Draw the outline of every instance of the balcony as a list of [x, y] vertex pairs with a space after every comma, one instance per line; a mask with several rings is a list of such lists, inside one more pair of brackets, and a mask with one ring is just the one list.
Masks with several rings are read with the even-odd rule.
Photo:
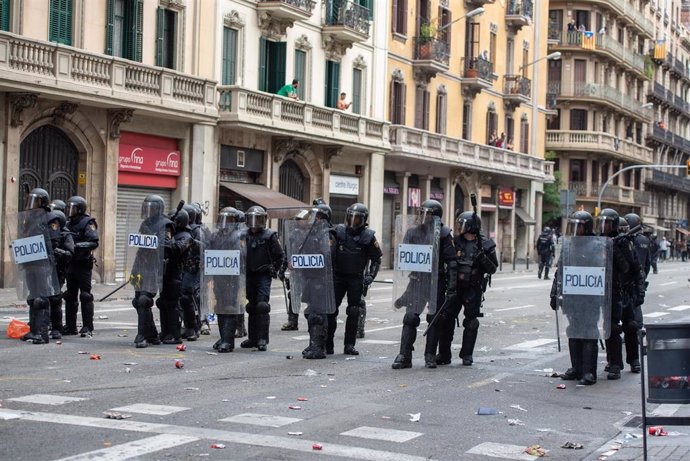
[[505, 75], [504, 78], [503, 97], [504, 103], [507, 109], [512, 111], [522, 103], [529, 103], [531, 96], [531, 80], [520, 75]]
[[436, 38], [422, 37], [415, 37], [415, 52], [413, 64], [415, 70], [430, 78], [435, 76], [438, 72], [446, 72], [449, 68], [449, 46], [447, 42]]
[[586, 49], [582, 49], [582, 33], [575, 31], [569, 31], [565, 33], [565, 41], [561, 40], [558, 49], [569, 47], [570, 48], [578, 48], [584, 51], [604, 54], [607, 57], [623, 64], [631, 70], [635, 71], [642, 77], [647, 78], [645, 71], [645, 57], [635, 51], [625, 47], [619, 42], [608, 35], [604, 34], [595, 34], [595, 46], [594, 50]]
[[604, 84], [580, 82], [574, 82], [570, 85], [562, 85], [555, 82], [550, 82], [551, 91], [559, 91], [558, 97], [562, 98], [577, 99], [582, 101], [587, 100], [606, 103], [616, 109], [627, 112], [630, 116], [634, 117], [644, 122], [648, 122], [651, 117], [651, 109], [642, 109], [642, 102], [638, 101], [630, 96], [621, 93], [611, 86]]
[[506, 22], [506, 26], [512, 28], [515, 32], [519, 31], [522, 27], [530, 24], [532, 20], [533, 10], [533, 4], [532, 0], [510, 0], [506, 12], [505, 20]]
[[485, 59], [478, 57], [466, 57], [462, 59], [464, 72], [461, 81], [462, 91], [467, 95], [472, 97], [481, 91], [492, 87], [493, 81], [493, 63]]
[[636, 163], [645, 164], [653, 164], [653, 151], [649, 148], [632, 142], [627, 140], [620, 139], [608, 133], [573, 130], [546, 130], [546, 150], [593, 153], [594, 152], [602, 152], [619, 159]]
[[422, 158], [434, 163], [449, 166], [472, 169], [499, 174], [515, 176], [547, 182], [553, 182], [553, 162], [547, 162], [540, 158], [483, 144], [479, 144], [401, 125], [391, 125], [391, 156], [417, 159]]
[[103, 106], [132, 108], [139, 111], [206, 121], [213, 120], [217, 117], [215, 82], [163, 68], [145, 65], [137, 62], [90, 52], [63, 45], [36, 40], [0, 31], [0, 91], [34, 91], [50, 98], [69, 99], [93, 102]]
[[483, 6], [487, 4], [491, 4], [495, 3], [495, 0], [465, 0], [467, 4], [475, 7], [479, 7]]
[[326, 4], [325, 22], [323, 26], [323, 33], [327, 33], [333, 36], [336, 40], [351, 43], [365, 41], [369, 38], [370, 22], [370, 14], [369, 9], [358, 4], [350, 0], [329, 0]]
[[[602, 194], [602, 198], [603, 206], [607, 203], [623, 204], [641, 206], [645, 202], [649, 200], [649, 192], [636, 190], [634, 188], [626, 186], [617, 186], [612, 184], [608, 184]], [[566, 187], [576, 194], [578, 200], [596, 202], [603, 183], [581, 182], [570, 181]]]
[[679, 191], [690, 194], [690, 180], [684, 176], [681, 176], [657, 170], [652, 170], [651, 173], [646, 176], [646, 184]]
[[389, 123], [335, 109], [295, 100], [238, 86], [219, 86], [220, 98], [220, 126], [230, 126], [260, 133], [273, 134], [279, 133], [283, 135], [311, 142], [323, 143], [326, 138], [330, 144], [339, 144], [345, 147], [387, 151], [390, 147], [388, 139]]
[[313, 0], [258, 0], [257, 6], [257, 10], [268, 12], [273, 17], [290, 21], [291, 22], [309, 19], [312, 15], [316, 2]]
[[681, 61], [679, 59], [675, 58], [673, 61], [673, 65], [670, 70], [671, 73], [674, 74], [679, 77], [684, 77], [686, 72], [685, 71], [685, 67]]
[[660, 127], [655, 123], [648, 133], [647, 137], [652, 146], [656, 144], [664, 144], [685, 152], [690, 154], [690, 140], [666, 130], [666, 129]]

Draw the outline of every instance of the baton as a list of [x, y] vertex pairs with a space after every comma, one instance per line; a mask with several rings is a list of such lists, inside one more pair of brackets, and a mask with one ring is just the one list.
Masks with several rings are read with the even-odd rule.
[[391, 284], [395, 283], [393, 281], [383, 280], [374, 280], [373, 283]]
[[281, 280], [284, 296], [286, 308], [288, 315], [292, 314], [291, 313], [291, 311], [289, 303], [288, 298], [285, 281], [283, 280]]
[[560, 330], [559, 325], [559, 321], [558, 310], [555, 310], [556, 323], [557, 337], [558, 351], [561, 352]]
[[423, 332], [422, 336], [426, 336], [431, 327], [433, 326], [440, 314], [450, 303], [457, 295], [456, 295], [446, 298], [446, 299], [444, 303], [438, 311], [437, 311], [432, 320], [427, 326], [426, 330]]
[[120, 290], [130, 283], [130, 280], [127, 280], [127, 281], [106, 295], [102, 298], [97, 301], [102, 302]]

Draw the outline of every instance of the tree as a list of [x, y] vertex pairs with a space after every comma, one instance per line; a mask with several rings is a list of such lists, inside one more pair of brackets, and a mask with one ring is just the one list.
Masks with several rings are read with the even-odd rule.
[[[551, 184], [544, 184], [544, 190], [543, 203], [542, 222], [544, 226], [554, 220], [560, 220], [561, 214], [560, 192], [561, 186], [561, 175], [560, 171], [555, 171], [554, 174], [555, 181]], [[545, 160], [554, 160], [557, 156], [555, 152], [551, 151], [547, 151], [544, 156]]]

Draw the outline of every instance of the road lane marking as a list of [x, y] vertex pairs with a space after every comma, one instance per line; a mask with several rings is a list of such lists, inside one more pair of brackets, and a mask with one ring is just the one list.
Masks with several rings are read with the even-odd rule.
[[499, 309], [495, 309], [494, 312], [500, 312], [514, 310], [522, 309], [527, 308], [534, 307], [534, 305], [530, 305], [532, 304], [529, 305], [519, 306], [507, 308]]
[[667, 309], [667, 310], [672, 311], [684, 311], [690, 309], [690, 305], [681, 305], [673, 307]]
[[661, 283], [663, 284], [659, 284], [656, 286], [664, 286], [673, 285], [678, 283], [678, 281], [670, 281], [672, 282]]
[[503, 444], [491, 442], [486, 442], [473, 447], [465, 453], [515, 460], [535, 460], [534, 456], [529, 455], [524, 452], [525, 449], [524, 445], [517, 445]]
[[46, 405], [51, 405], [55, 406], [73, 402], [88, 400], [89, 399], [83, 398], [62, 396], [45, 394], [34, 394], [20, 397], [7, 399], [7, 401], [12, 401], [30, 403]]
[[501, 380], [508, 377], [514, 373], [501, 373], [494, 376], [471, 384], [466, 387], [472, 389], [481, 387], [485, 385], [492, 384], [497, 384]]
[[301, 421], [302, 419], [262, 414], [250, 413], [244, 413], [218, 420], [221, 422], [228, 422], [276, 428]]
[[195, 437], [166, 434], [162, 434], [151, 437], [113, 446], [57, 460], [58, 461], [114, 461], [138, 458], [144, 455], [193, 442], [200, 440]]
[[[165, 434], [194, 437], [216, 441], [267, 448], [284, 449], [313, 454], [313, 444], [324, 441], [291, 438], [287, 437], [229, 431], [207, 428], [140, 422], [128, 420], [116, 420], [101, 418], [76, 416], [63, 414], [9, 410], [4, 408], [0, 408], [0, 414], [19, 414], [22, 420], [58, 424], [134, 432]], [[404, 453], [378, 450], [338, 444], [324, 443], [319, 455], [371, 461], [428, 461], [432, 459], [427, 456], [417, 456]]]
[[423, 435], [423, 433], [390, 429], [362, 426], [339, 434], [344, 436], [357, 437], [367, 439], [378, 440], [401, 443], [408, 441]]
[[140, 403], [109, 409], [112, 411], [153, 415], [163, 416], [191, 409], [190, 408], [182, 407], [150, 404]]
[[555, 339], [550, 339], [544, 338], [542, 339], [531, 340], [516, 344], [503, 348], [509, 350], [523, 350], [530, 349], [547, 345], [558, 341]]
[[668, 312], [662, 312], [658, 311], [660, 312], [644, 313], [643, 316], [645, 318], [656, 318], [665, 316], [671, 314]]
[[667, 417], [674, 416], [676, 412], [680, 409], [680, 404], [660, 404], [655, 410], [650, 413], [655, 416], [660, 416]]
[[363, 343], [371, 344], [384, 345], [394, 345], [399, 344], [399, 341], [385, 340], [375, 340], [370, 339], [361, 341], [359, 342]]

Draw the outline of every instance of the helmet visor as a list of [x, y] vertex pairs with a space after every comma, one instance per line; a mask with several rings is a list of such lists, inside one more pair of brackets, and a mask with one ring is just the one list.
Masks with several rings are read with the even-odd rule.
[[79, 215], [79, 208], [78, 204], [71, 202], [68, 204], [67, 215], [68, 217], [72, 217], [77, 215], [78, 213]]
[[162, 211], [159, 203], [155, 202], [144, 202], [142, 205], [141, 218], [149, 218], [160, 215]]
[[219, 229], [225, 229], [229, 228], [232, 224], [237, 222], [237, 217], [232, 215], [226, 214], [222, 214], [218, 216], [217, 227]]
[[472, 222], [471, 220], [463, 218], [461, 218], [457, 220], [456, 227], [456, 232], [461, 235], [467, 233], [472, 233], [474, 232]]
[[586, 235], [586, 221], [579, 219], [570, 219], [567, 224], [566, 231], [566, 235], [571, 236], [581, 236]]
[[39, 196], [34, 194], [30, 194], [27, 196], [25, 209], [30, 210], [28, 209], [33, 209], [40, 208], [42, 205], [42, 198]]
[[417, 211], [417, 224], [429, 224], [433, 221], [434, 217], [434, 210], [429, 208], [421, 207]]
[[357, 229], [363, 226], [365, 222], [365, 217], [364, 213], [356, 211], [348, 211], [346, 218], [346, 224], [353, 229]]
[[267, 219], [267, 216], [264, 214], [247, 214], [246, 217], [247, 226], [251, 228], [265, 228]]
[[617, 230], [618, 219], [616, 217], [615, 219], [609, 216], [599, 216], [597, 219], [597, 230], [599, 235], [607, 235], [616, 230]]

